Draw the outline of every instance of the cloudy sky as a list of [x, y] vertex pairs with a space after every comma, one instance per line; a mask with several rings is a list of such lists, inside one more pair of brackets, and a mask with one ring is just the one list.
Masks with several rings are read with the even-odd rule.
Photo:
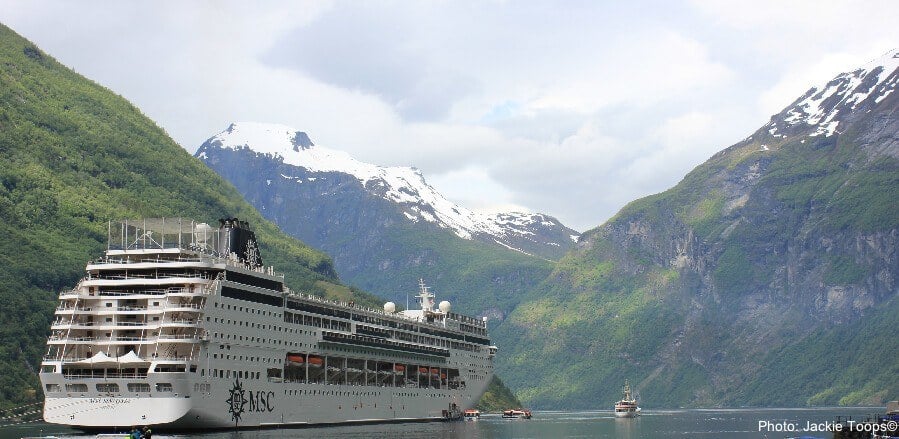
[[132, 101], [190, 152], [234, 121], [275, 122], [306, 131], [317, 144], [346, 151], [361, 160], [384, 165], [417, 166], [444, 195], [469, 208], [493, 211], [514, 208], [549, 213], [579, 231], [599, 225], [630, 200], [667, 189], [715, 152], [747, 136], [811, 86], [857, 66], [899, 45], [899, 1], [792, 1], [784, 0], [720, 1], [339, 1], [0, 1], [0, 20], [70, 67]]

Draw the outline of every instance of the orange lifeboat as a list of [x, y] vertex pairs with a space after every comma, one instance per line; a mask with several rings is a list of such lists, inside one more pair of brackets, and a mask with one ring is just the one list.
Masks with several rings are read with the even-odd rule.
[[309, 356], [308, 358], [308, 362], [310, 365], [317, 366], [321, 367], [324, 363], [324, 361], [321, 357], [313, 356]]
[[427, 374], [428, 372], [428, 368], [426, 367], [419, 367], [418, 371], [419, 371], [420, 374]]
[[397, 364], [395, 365], [394, 366], [394, 371], [396, 372], [400, 372], [400, 373], [405, 371], [405, 366], [403, 365]]
[[288, 354], [286, 358], [289, 362], [301, 364], [305, 362], [304, 356], [299, 354]]

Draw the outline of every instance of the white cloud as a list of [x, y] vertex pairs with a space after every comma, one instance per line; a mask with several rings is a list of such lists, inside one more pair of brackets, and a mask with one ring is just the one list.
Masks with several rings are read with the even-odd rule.
[[498, 206], [495, 200], [511, 200], [512, 194], [505, 186], [496, 182], [487, 170], [472, 166], [460, 169], [456, 169], [446, 173], [430, 175], [427, 181], [445, 196], [473, 210], [488, 213], [496, 213], [512, 211], [525, 212], [530, 211], [526, 207], [511, 203], [504, 203]]
[[710, 155], [749, 134], [815, 82], [859, 64], [891, 48], [899, 39], [898, 2], [721, 2], [711, 1], [631, 3], [462, 2], [204, 2], [28, 1], [0, 0], [0, 19], [72, 68], [131, 100], [190, 151], [235, 119], [282, 123], [306, 131], [317, 144], [343, 150], [372, 164], [417, 166], [440, 189], [469, 208], [484, 209], [513, 206], [547, 213], [580, 230], [598, 225], [631, 199], [666, 189]]

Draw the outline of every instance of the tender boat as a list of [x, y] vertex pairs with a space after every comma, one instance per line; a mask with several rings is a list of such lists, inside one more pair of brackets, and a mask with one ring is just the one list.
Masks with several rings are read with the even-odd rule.
[[532, 419], [532, 412], [527, 409], [518, 409], [511, 409], [503, 411], [502, 417], [508, 419], [516, 419], [520, 418], [527, 419]]
[[615, 404], [615, 416], [621, 418], [632, 418], [638, 416], [641, 410], [638, 406], [637, 401], [631, 394], [631, 390], [628, 382], [626, 381], [624, 389], [624, 398]]
[[463, 416], [466, 421], [475, 421], [479, 420], [481, 413], [479, 410], [475, 409], [468, 409], [464, 411]]

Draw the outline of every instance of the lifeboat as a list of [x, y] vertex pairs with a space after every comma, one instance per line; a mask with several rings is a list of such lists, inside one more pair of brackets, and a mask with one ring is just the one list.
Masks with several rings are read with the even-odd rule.
[[428, 368], [426, 367], [419, 367], [418, 372], [421, 374], [426, 375], [428, 372]]
[[320, 357], [314, 356], [309, 356], [308, 359], [308, 364], [312, 366], [315, 366], [320, 367], [324, 364], [324, 360]]
[[432, 368], [431, 367], [430, 372], [435, 375], [439, 374], [439, 369], [437, 368]]
[[405, 370], [405, 366], [403, 365], [398, 364], [394, 365], [394, 371], [398, 373], [403, 373]]
[[303, 355], [297, 354], [288, 354], [286, 358], [287, 358], [287, 361], [292, 363], [301, 364], [305, 363], [305, 360]]

